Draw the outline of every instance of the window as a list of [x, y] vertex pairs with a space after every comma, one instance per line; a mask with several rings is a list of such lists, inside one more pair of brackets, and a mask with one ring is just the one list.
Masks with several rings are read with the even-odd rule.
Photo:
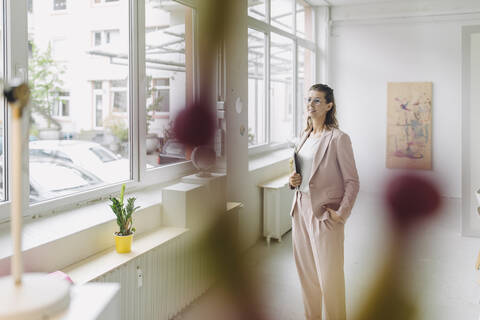
[[110, 80], [111, 95], [111, 99], [112, 105], [111, 110], [114, 112], [127, 112], [128, 97], [127, 94], [127, 80]]
[[[129, 44], [128, 31], [122, 36], [120, 30], [129, 30], [129, 6], [114, 6], [105, 8], [107, 15], [96, 15], [91, 13], [97, 9], [89, 5], [88, 1], [82, 2], [70, 8], [68, 20], [62, 15], [51, 15], [43, 10], [37, 10], [28, 16], [29, 30], [29, 41], [32, 47], [32, 54], [28, 61], [32, 96], [32, 116], [34, 121], [30, 133], [30, 184], [35, 193], [31, 195], [30, 201], [34, 203], [67, 196], [116, 183], [129, 180], [131, 176], [130, 164], [129, 105], [129, 46], [114, 46], [116, 42]], [[93, 33], [95, 43], [103, 46], [101, 52], [92, 50], [89, 43], [77, 39], [88, 39], [92, 34], [92, 26], [107, 23], [112, 29], [97, 31]], [[104, 162], [98, 156], [102, 148], [114, 155], [116, 160]], [[55, 10], [66, 10], [66, 0], [53, 2]], [[42, 5], [41, 0], [32, 0], [33, 7]]]
[[67, 117], [70, 115], [69, 102], [70, 99], [69, 92], [60, 92], [59, 94], [58, 92], [56, 99], [54, 103], [54, 106], [52, 114], [53, 116], [62, 117]]
[[293, 44], [292, 40], [272, 33], [270, 44], [271, 49], [270, 58], [270, 128], [271, 142], [276, 143], [286, 141], [293, 136]]
[[271, 0], [271, 25], [286, 31], [289, 32], [293, 32], [293, 24], [294, 0]]
[[308, 90], [314, 82], [315, 59], [314, 59], [315, 55], [313, 51], [299, 46], [298, 49], [298, 61], [297, 84], [297, 103], [298, 107], [297, 116], [297, 129], [295, 133], [299, 135], [305, 127], [306, 123], [306, 115], [305, 100], [308, 95]]
[[313, 8], [309, 5], [303, 0], [297, 0], [296, 7], [296, 27], [297, 35], [308, 40], [313, 41], [314, 39], [313, 33], [314, 29], [314, 15]]
[[266, 9], [265, 0], [248, 0], [248, 15], [259, 20], [265, 21], [266, 19]]
[[193, 79], [193, 10], [177, 2], [169, 2], [168, 7], [158, 6], [159, 1], [145, 1], [145, 11], [149, 13], [146, 17], [145, 24], [145, 56], [147, 80], [146, 95], [146, 126], [147, 130], [146, 141], [146, 165], [152, 168], [186, 160], [186, 151], [181, 145], [177, 143], [172, 133], [172, 125], [176, 116], [187, 104], [192, 95]]
[[101, 31], [94, 31], [93, 34], [93, 45], [96, 47], [100, 46], [113, 45], [117, 44], [118, 40], [119, 40], [120, 34], [119, 30], [105, 30]]
[[[66, 10], [67, 8], [67, 0], [53, 0], [53, 10], [55, 11]], [[37, 1], [39, 0], [34, 0]], [[33, 0], [32, 1], [33, 3]]]
[[[249, 124], [249, 147], [255, 152], [281, 147], [298, 135], [304, 126], [304, 102], [305, 90], [315, 82], [315, 55], [316, 49], [313, 20], [314, 10], [305, 0], [280, 0], [260, 1], [250, 0], [248, 4], [248, 17], [267, 23], [258, 23], [249, 18], [248, 33], [248, 56]], [[270, 8], [270, 12], [266, 12], [265, 5]]]
[[94, 123], [94, 127], [99, 128], [103, 127], [104, 110], [103, 97], [104, 93], [103, 88], [103, 82], [101, 81], [93, 81], [92, 84], [93, 91], [92, 93], [93, 99], [93, 103], [95, 107]]
[[[4, 0], [0, 10], [1, 16], [11, 19], [12, 28], [6, 28], [3, 21], [0, 36], [0, 59], [5, 62], [0, 67], [1, 77], [6, 78], [4, 68], [12, 71], [11, 78], [28, 76], [31, 94], [31, 125], [28, 134], [28, 152], [23, 154], [30, 167], [24, 175], [24, 201], [30, 199], [24, 215], [49, 214], [56, 210], [72, 208], [117, 192], [121, 183], [137, 188], [160, 183], [191, 172], [192, 164], [186, 161], [191, 151], [183, 147], [172, 134], [171, 125], [177, 115], [194, 98], [194, 71], [195, 7], [198, 0], [144, 0], [140, 9], [133, 0], [92, 0], [82, 1], [60, 0], [17, 0], [25, 5], [13, 5], [8, 14], [2, 13], [8, 1]], [[7, 178], [12, 173], [7, 161], [9, 146], [6, 142], [8, 127], [7, 108], [4, 104], [0, 116], [0, 206], [0, 221], [8, 220], [10, 187]], [[154, 136], [153, 152], [146, 152], [147, 131], [149, 136]], [[6, 43], [4, 33], [13, 31], [14, 37]], [[14, 52], [13, 56], [5, 57], [4, 52]], [[150, 130], [144, 130], [146, 122]], [[135, 37], [142, 32], [145, 36]], [[3, 44], [10, 46], [7, 51]]]
[[266, 129], [265, 125], [266, 121], [265, 94], [265, 57], [266, 59], [265, 51], [266, 37], [264, 33], [249, 28], [248, 41], [248, 111], [248, 116], [249, 130], [248, 128], [249, 145], [256, 145], [266, 143]]

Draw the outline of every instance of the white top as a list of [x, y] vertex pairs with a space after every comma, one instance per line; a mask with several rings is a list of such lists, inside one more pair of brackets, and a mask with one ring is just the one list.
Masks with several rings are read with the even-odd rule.
[[309, 193], [309, 180], [311, 173], [313, 162], [314, 155], [320, 141], [320, 137], [313, 137], [309, 136], [305, 141], [303, 145], [297, 155], [300, 168], [300, 173], [302, 177], [302, 181], [298, 191]]

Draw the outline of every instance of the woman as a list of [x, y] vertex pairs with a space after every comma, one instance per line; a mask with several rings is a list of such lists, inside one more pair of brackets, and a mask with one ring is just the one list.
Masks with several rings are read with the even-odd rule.
[[307, 125], [300, 143], [296, 148], [297, 168], [289, 177], [290, 188], [296, 188], [291, 214], [293, 219], [292, 237], [294, 256], [302, 288], [306, 319], [322, 319], [322, 297], [327, 320], [346, 320], [344, 266], [344, 225], [354, 204], [359, 188], [359, 181], [352, 148], [349, 136], [338, 129], [333, 90], [325, 84], [315, 84], [310, 88], [307, 106]]

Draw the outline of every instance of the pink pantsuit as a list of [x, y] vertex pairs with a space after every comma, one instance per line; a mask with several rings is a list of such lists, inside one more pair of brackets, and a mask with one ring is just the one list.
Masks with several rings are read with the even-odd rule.
[[[313, 159], [313, 163], [310, 177], [301, 177], [309, 181], [309, 193], [296, 191], [291, 211], [293, 221], [292, 236], [294, 256], [302, 288], [306, 319], [322, 319], [322, 298], [327, 320], [346, 320], [344, 268], [344, 223], [350, 214], [359, 189], [359, 182], [351, 142], [348, 135], [337, 129], [331, 129], [322, 135]], [[334, 209], [341, 217], [342, 222], [335, 222], [323, 206]], [[299, 150], [309, 135], [305, 133], [297, 149]]]

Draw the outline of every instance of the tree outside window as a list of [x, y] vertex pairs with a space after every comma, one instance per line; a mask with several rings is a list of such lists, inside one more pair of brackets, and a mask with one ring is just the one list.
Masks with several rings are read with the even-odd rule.
[[[42, 128], [60, 130], [61, 126], [59, 122], [53, 118], [54, 107], [62, 104], [62, 99], [65, 98], [63, 87], [64, 83], [62, 77], [64, 74], [64, 68], [58, 62], [53, 59], [52, 54], [51, 46], [49, 45], [46, 51], [41, 51], [32, 42], [32, 57], [29, 61], [29, 83], [31, 90], [31, 98], [33, 115], [32, 124], [32, 130], [38, 130]], [[37, 117], [38, 115], [44, 120], [43, 122]]]

